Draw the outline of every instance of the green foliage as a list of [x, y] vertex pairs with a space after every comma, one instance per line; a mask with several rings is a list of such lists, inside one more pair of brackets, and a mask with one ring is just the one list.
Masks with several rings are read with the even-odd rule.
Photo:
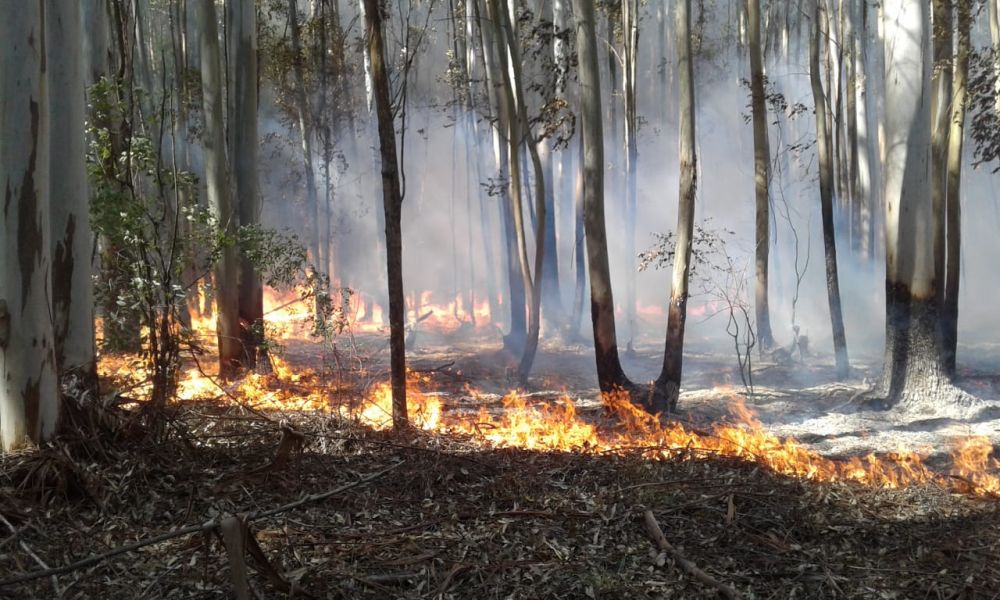
[[189, 328], [188, 301], [191, 292], [212, 270], [226, 248], [238, 247], [244, 259], [261, 274], [265, 283], [274, 287], [291, 287], [302, 272], [307, 253], [295, 236], [255, 226], [239, 227], [235, 235], [225, 233], [227, 228], [198, 199], [197, 176], [164, 163], [164, 145], [187, 143], [182, 140], [163, 140], [163, 132], [172, 128], [152, 126], [174, 117], [163, 108], [141, 131], [159, 131], [159, 140], [143, 135], [124, 116], [129, 114], [121, 85], [104, 78], [90, 89], [91, 101], [87, 161], [91, 190], [91, 223], [100, 243], [101, 275], [94, 290], [104, 310], [105, 342], [114, 345], [107, 335], [116, 328], [133, 336], [139, 331], [139, 347], [148, 360], [153, 373], [153, 402], [162, 404], [174, 392], [180, 352], [198, 348], [196, 333]]
[[973, 166], [988, 165], [993, 173], [1000, 171], [1000, 115], [997, 110], [997, 65], [1000, 60], [1000, 53], [997, 48], [987, 47], [971, 53], [970, 57], [968, 91], [969, 132], [973, 147]]

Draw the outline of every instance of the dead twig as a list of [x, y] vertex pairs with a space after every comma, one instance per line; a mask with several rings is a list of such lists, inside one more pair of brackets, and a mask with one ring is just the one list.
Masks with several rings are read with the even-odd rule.
[[[137, 550], [141, 548], [186, 535], [213, 530], [219, 527], [224, 518], [216, 518], [199, 525], [193, 525], [115, 548], [107, 552], [89, 557], [60, 567], [53, 568], [43, 567], [43, 569], [0, 580], [0, 588], [7, 587], [44, 577], [64, 574], [100, 563], [116, 556]], [[397, 462], [388, 467], [353, 482], [322, 493], [306, 496], [296, 501], [265, 511], [248, 514], [245, 520], [248, 523], [295, 509], [306, 504], [319, 501], [371, 482], [382, 477], [400, 466], [403, 462]]]
[[[18, 544], [43, 570], [49, 570], [48, 565], [22, 540], [18, 540]], [[0, 513], [0, 519], [8, 528], [11, 532], [14, 537], [20, 532]], [[56, 575], [52, 573], [52, 580], [53, 590], [56, 597], [61, 596], [61, 592]]]
[[665, 537], [652, 511], [647, 509], [644, 514], [644, 521], [647, 532], [659, 549], [669, 554], [684, 571], [703, 583], [716, 588], [726, 599], [735, 600], [743, 597], [731, 587], [717, 580], [702, 570], [695, 564], [683, 556]]

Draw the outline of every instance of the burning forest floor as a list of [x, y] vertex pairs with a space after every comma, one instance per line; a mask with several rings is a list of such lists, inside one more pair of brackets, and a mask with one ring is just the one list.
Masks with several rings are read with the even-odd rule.
[[[384, 340], [360, 334], [331, 344], [289, 342], [272, 375], [254, 375], [222, 387], [190, 364], [161, 433], [149, 430], [141, 407], [141, 364], [121, 357], [104, 361], [105, 383], [123, 391], [69, 415], [65, 434], [51, 447], [0, 458], [0, 597], [222, 598], [245, 585], [252, 597], [387, 598], [683, 598], [716, 596], [724, 588], [746, 598], [1000, 598], [1000, 466], [992, 447], [997, 441], [994, 380], [968, 372], [962, 382], [986, 400], [972, 419], [927, 419], [858, 411], [853, 402], [870, 373], [860, 372], [852, 384], [835, 384], [822, 359], [815, 366], [762, 364], [755, 370], [755, 393], [743, 405], [730, 356], [690, 355], [680, 424], [663, 425], [596, 391], [586, 346], [543, 345], [530, 389], [513, 395], [510, 362], [493, 342], [442, 343], [428, 335], [412, 341], [410, 401], [414, 428], [398, 434], [388, 430]], [[655, 348], [640, 348], [625, 366], [639, 381], [656, 375]], [[647, 530], [647, 510], [669, 546], [656, 546]], [[808, 444], [785, 441], [792, 432]]]

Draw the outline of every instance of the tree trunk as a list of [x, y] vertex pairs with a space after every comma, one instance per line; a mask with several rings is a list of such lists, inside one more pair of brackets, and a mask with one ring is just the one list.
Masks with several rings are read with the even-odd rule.
[[96, 386], [97, 380], [94, 327], [93, 265], [89, 259], [92, 255], [93, 236], [90, 224], [89, 203], [86, 171], [85, 106], [81, 94], [85, 87], [83, 57], [79, 50], [82, 44], [83, 28], [80, 4], [47, 0], [45, 17], [50, 103], [50, 173], [59, 173], [50, 183], [50, 216], [53, 246], [51, 252], [53, 333], [56, 365], [61, 377], [71, 373], [79, 377], [90, 386]]
[[288, 16], [293, 58], [293, 75], [295, 83], [294, 99], [302, 142], [306, 192], [309, 244], [310, 253], [313, 261], [314, 275], [317, 279], [313, 289], [317, 296], [315, 306], [315, 316], [319, 327], [320, 309], [320, 301], [318, 296], [323, 292], [322, 280], [324, 267], [321, 261], [319, 217], [319, 204], [314, 165], [312, 121], [306, 94], [300, 29], [296, 4], [298, 0], [289, 0], [288, 8], [289, 12]]
[[[520, 264], [514, 218], [509, 195], [513, 187], [506, 185], [508, 178], [513, 179], [514, 159], [510, 154], [510, 145], [502, 141], [510, 132], [510, 107], [504, 95], [501, 71], [493, 27], [481, 26], [480, 33], [487, 85], [496, 122], [492, 131], [494, 154], [497, 166], [497, 195], [499, 200], [502, 225], [501, 229], [503, 245], [501, 252], [506, 269], [509, 293], [510, 326], [508, 334], [504, 336], [504, 348], [513, 354], [522, 354], [527, 334], [527, 322], [524, 279]], [[477, 17], [480, 13], [478, 0], [472, 0]]]
[[405, 304], [402, 267], [401, 209], [402, 201], [393, 112], [384, 52], [382, 16], [378, 0], [364, 0], [367, 46], [371, 62], [371, 75], [378, 125], [385, 224], [389, 305], [391, 377], [393, 421], [395, 429], [401, 429], [407, 425], [405, 346]]
[[[204, 121], [203, 142], [208, 204], [222, 231], [228, 236], [235, 238], [239, 226], [238, 213], [234, 210], [232, 191], [230, 187], [225, 142], [225, 125], [223, 119], [222, 84], [220, 47], [214, 0], [199, 0], [201, 30], [201, 66]], [[223, 248], [215, 268], [215, 284], [219, 371], [220, 378], [226, 379], [234, 377], [239, 368], [243, 352], [240, 341], [238, 282], [239, 258], [237, 249], [230, 245]]]
[[[4, 195], [4, 210], [0, 212], [0, 241], [3, 245], [3, 258], [0, 262], [0, 451], [11, 451], [24, 446], [28, 439], [39, 443], [53, 432], [58, 417], [59, 397], [50, 312], [51, 285], [50, 260], [51, 243], [49, 209], [50, 200], [49, 105], [46, 66], [46, 30], [44, 5], [40, 2], [8, 2], [0, 5], [0, 104], [5, 108], [0, 113], [0, 187]], [[83, 89], [70, 98], [78, 103], [83, 100]], [[66, 89], [61, 82], [55, 82], [57, 89]]]
[[870, 40], [868, 22], [867, 0], [856, 0], [861, 4], [857, 13], [861, 26], [860, 33], [855, 36], [854, 58], [856, 63], [854, 72], [857, 82], [855, 87], [857, 116], [856, 121], [857, 170], [856, 193], [856, 202], [859, 207], [860, 213], [858, 254], [865, 262], [873, 257], [873, 206], [875, 206], [873, 190], [875, 179], [874, 174], [875, 164], [872, 158], [869, 119], [875, 112], [868, 107], [872, 101], [872, 95], [869, 90], [869, 72], [868, 47]]
[[888, 404], [904, 403], [910, 406], [925, 406], [942, 401], [939, 394], [948, 380], [943, 368], [937, 334], [938, 324], [937, 282], [933, 256], [938, 228], [935, 221], [941, 216], [932, 210], [930, 182], [931, 96], [930, 26], [928, 4], [922, 0], [890, 0], [885, 3], [886, 103], [886, 307], [886, 335], [884, 365], [879, 390]]
[[[229, 97], [229, 153], [233, 166], [233, 193], [238, 206], [240, 226], [258, 226], [261, 211], [257, 177], [257, 110], [258, 106], [256, 12], [253, 3], [236, 1], [229, 4], [228, 11]], [[243, 366], [251, 369], [268, 366], [264, 340], [263, 288], [260, 275], [245, 254], [240, 257], [238, 293], [238, 303]]]
[[831, 319], [837, 376], [842, 379], [848, 375], [849, 365], [840, 296], [834, 218], [833, 183], [833, 169], [829, 136], [827, 129], [826, 102], [820, 71], [819, 50], [820, 40], [825, 38], [821, 25], [821, 0], [814, 0], [814, 25], [809, 45], [810, 69], [810, 80], [815, 103], [817, 150], [818, 156], [821, 206], [828, 300]]
[[933, 221], [936, 226], [934, 256], [935, 279], [939, 284], [937, 290], [938, 303], [944, 303], [945, 254], [946, 235], [944, 214], [945, 216], [948, 180], [947, 173], [949, 143], [948, 138], [952, 99], [952, 0], [932, 0], [932, 30], [933, 66], [931, 84], [932, 93], [931, 100], [932, 127], [931, 134], [931, 187], [932, 209], [935, 214], [940, 216]]
[[749, 47], [751, 78], [751, 103], [754, 144], [756, 225], [755, 230], [755, 308], [758, 342], [762, 351], [770, 348], [774, 342], [770, 324], [768, 292], [769, 270], [769, 207], [770, 155], [764, 83], [764, 71], [760, 35], [760, 0], [746, 0], [749, 35]]
[[957, 51], [953, 74], [953, 93], [947, 163], [947, 186], [946, 215], [947, 227], [945, 289], [942, 319], [942, 335], [944, 368], [949, 375], [953, 375], [956, 367], [956, 351], [958, 332], [959, 292], [961, 257], [961, 177], [965, 119], [966, 115], [968, 74], [971, 45], [970, 41], [972, 14], [971, 0], [956, 0], [958, 38]]
[[863, 243], [862, 222], [866, 199], [858, 193], [860, 170], [858, 131], [859, 110], [858, 105], [858, 61], [856, 56], [858, 45], [856, 39], [856, 13], [854, 6], [857, 0], [844, 0], [841, 4], [841, 18], [844, 25], [844, 36], [842, 41], [845, 49], [843, 53], [844, 68], [846, 79], [845, 102], [847, 132], [846, 147], [847, 161], [847, 191], [851, 209], [850, 233], [851, 249], [856, 255], [861, 255]]
[[636, 233], [637, 201], [638, 118], [636, 104], [636, 78], [639, 47], [639, 31], [638, 0], [622, 0], [621, 11], [624, 42], [623, 63], [624, 135], [625, 169], [625, 230], [624, 235], [627, 271], [626, 276], [625, 311], [628, 335], [627, 352], [632, 353], [636, 336], [636, 291], [637, 261], [635, 237]]
[[591, 312], [599, 388], [606, 393], [632, 386], [621, 367], [616, 337], [613, 293], [611, 287], [604, 205], [604, 148], [600, 81], [598, 67], [594, 7], [590, 0], [573, 0], [579, 67], [579, 80], [583, 141], [583, 205], [587, 255], [590, 279]]
[[587, 279], [587, 272], [585, 248], [586, 237], [585, 228], [584, 197], [584, 174], [582, 169], [584, 153], [584, 141], [582, 132], [577, 134], [578, 144], [574, 182], [574, 234], [573, 251], [575, 270], [575, 280], [574, 301], [571, 319], [571, 338], [579, 335], [582, 321]]
[[696, 129], [693, 60], [691, 44], [690, 0], [682, 0], [675, 3], [675, 35], [677, 46], [679, 99], [679, 158], [680, 182], [676, 236], [670, 304], [668, 310], [668, 318], [663, 367], [655, 386], [661, 392], [653, 395], [652, 412], [673, 412], [676, 408], [680, 389], [687, 304], [689, 293], [689, 281], [697, 181]]
[[[526, 385], [537, 349], [540, 330], [541, 286], [546, 248], [545, 241], [545, 229], [547, 221], [545, 175], [530, 126], [524, 97], [518, 34], [514, 24], [514, 4], [509, 4], [504, 0], [501, 4], [501, 10], [495, 15], [500, 25], [498, 36], [505, 41], [497, 46], [504, 78], [511, 118], [509, 132], [509, 139], [511, 151], [511, 173], [512, 203], [518, 235], [519, 253], [527, 298], [528, 312], [528, 330], [518, 372], [521, 384]], [[521, 214], [521, 201], [519, 169], [515, 169], [515, 151], [521, 144], [526, 144], [534, 174], [535, 226], [534, 237], [535, 245], [534, 266], [529, 265], [526, 239], [527, 235]]]

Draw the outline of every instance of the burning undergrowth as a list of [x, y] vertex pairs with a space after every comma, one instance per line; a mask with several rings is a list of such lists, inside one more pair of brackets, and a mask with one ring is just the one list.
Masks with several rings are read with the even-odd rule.
[[[739, 396], [731, 393], [728, 419], [700, 426], [658, 419], [634, 405], [625, 393], [604, 394], [601, 399], [604, 409], [602, 417], [581, 414], [571, 396], [531, 398], [514, 390], [497, 400], [467, 385], [457, 394], [435, 391], [437, 384], [429, 374], [411, 371], [408, 380], [408, 400], [411, 424], [423, 431], [462, 435], [483, 446], [607, 455], [630, 451], [652, 460], [680, 458], [731, 457], [757, 464], [779, 474], [813, 481], [850, 482], [873, 487], [890, 488], [929, 484], [955, 491], [1000, 498], [1000, 464], [990, 439], [983, 435], [954, 439], [949, 450], [950, 464], [942, 469], [927, 466], [932, 449], [898, 451], [839, 459], [826, 457], [792, 438], [783, 438], [769, 432]], [[198, 368], [190, 368], [180, 382], [180, 399], [223, 398], [256, 411], [293, 410], [331, 413], [379, 430], [391, 427], [391, 390], [387, 382], [377, 382], [358, 387], [329, 384], [313, 369], [294, 369], [276, 356], [272, 375], [251, 374], [241, 381], [224, 387]]]
[[[299, 373], [295, 383], [273, 374], [265, 381], [273, 396], [251, 401], [235, 385], [216, 398], [179, 401], [175, 418], [185, 432], [164, 441], [109, 447], [103, 459], [82, 460], [56, 446], [42, 453], [61, 453], [90, 483], [90, 493], [80, 500], [40, 506], [0, 478], [0, 511], [14, 532], [0, 541], [0, 597], [225, 597], [231, 588], [230, 561], [221, 538], [197, 526], [233, 514], [262, 514], [294, 500], [357, 484], [348, 492], [249, 522], [246, 532], [258, 549], [247, 559], [250, 584], [258, 597], [399, 598], [574, 598], [697, 597], [714, 591], [683, 571], [675, 555], [656, 549], [643, 532], [643, 512], [650, 510], [679, 555], [747, 597], [853, 598], [922, 596], [929, 588], [940, 597], [988, 597], [1000, 584], [1000, 522], [997, 502], [953, 494], [934, 484], [894, 489], [783, 476], [757, 462], [716, 451], [654, 449], [650, 443], [629, 446], [612, 425], [571, 413], [571, 405], [553, 405], [522, 397], [487, 420], [476, 411], [469, 418], [480, 431], [460, 432], [445, 410], [433, 429], [396, 434], [363, 424], [366, 405], [299, 410], [284, 402], [316, 375]], [[574, 422], [572, 449], [559, 437], [531, 437], [534, 451], [497, 436], [505, 425], [503, 414], [516, 414], [526, 426], [541, 420]], [[31, 555], [53, 568], [194, 525], [198, 530], [82, 566], [65, 574], [5, 586], [12, 577], [41, 568]], [[42, 460], [36, 452], [5, 458], [3, 473], [16, 472], [19, 464]], [[434, 398], [432, 375], [414, 374], [426, 398]], [[299, 442], [282, 462], [277, 459], [290, 430]], [[360, 484], [369, 475], [396, 466], [389, 472]], [[380, 387], [372, 386], [368, 397], [378, 399]], [[644, 418], [630, 427], [653, 426]]]

